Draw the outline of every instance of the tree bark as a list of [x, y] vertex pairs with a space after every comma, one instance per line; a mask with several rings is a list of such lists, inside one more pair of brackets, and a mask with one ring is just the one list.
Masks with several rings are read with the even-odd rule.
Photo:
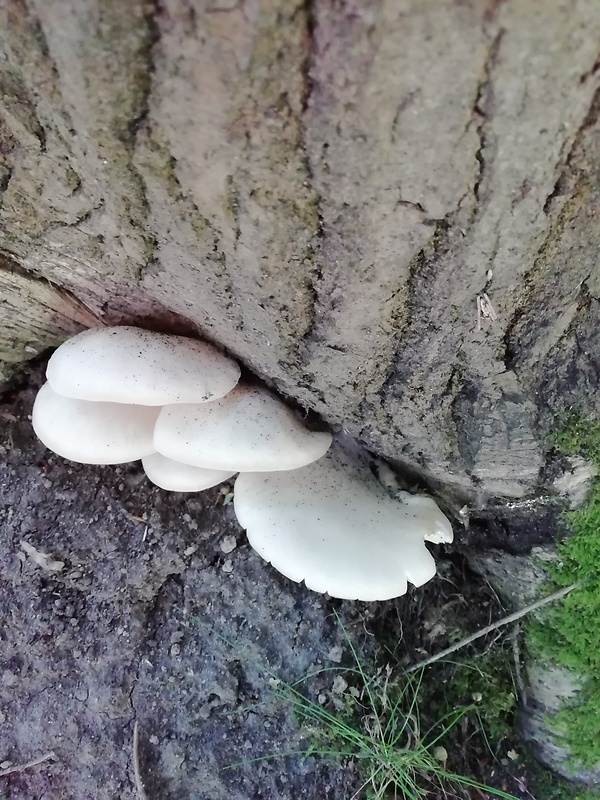
[[359, 439], [378, 454], [413, 470], [458, 503], [522, 496], [543, 488], [544, 433], [555, 413], [577, 401], [585, 411], [598, 410], [600, 271], [598, 267], [600, 176], [599, 85], [600, 17], [595, 0], [564, 2], [397, 0], [129, 0], [11, 0], [1, 5], [0, 201], [0, 357], [4, 378], [20, 362], [83, 326], [126, 322], [199, 333], [217, 342], [277, 390]]

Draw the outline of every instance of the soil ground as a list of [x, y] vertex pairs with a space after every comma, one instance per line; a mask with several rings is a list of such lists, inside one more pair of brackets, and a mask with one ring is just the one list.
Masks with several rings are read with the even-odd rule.
[[[232, 800], [306, 798], [350, 800], [361, 781], [352, 763], [329, 763], [316, 757], [277, 757], [307, 746], [295, 716], [273, 693], [276, 679], [294, 682], [316, 669], [352, 664], [346, 633], [363, 658], [390, 664], [395, 672], [503, 613], [491, 588], [469, 571], [460, 546], [441, 560], [439, 578], [399, 600], [378, 604], [341, 603], [313, 593], [277, 574], [251, 550], [222, 489], [191, 495], [170, 494], [150, 485], [138, 464], [101, 468], [72, 464], [47, 451], [34, 437], [29, 417], [35, 393], [44, 378], [41, 362], [23, 372], [0, 406], [0, 772], [54, 752], [56, 757], [0, 777], [1, 800], [140, 800], [133, 764], [133, 727], [137, 721], [139, 733], [139, 769], [149, 800]], [[448, 766], [532, 799], [525, 777], [506, 754], [519, 745], [511, 739], [494, 742], [489, 750], [472, 716], [461, 723]], [[331, 704], [333, 673], [326, 672], [309, 682], [310, 697]], [[469, 547], [485, 537], [476, 525], [469, 533]], [[454, 674], [446, 668], [433, 679], [441, 685]], [[502, 645], [496, 640], [482, 643], [485, 650]], [[485, 797], [478, 789], [464, 797]]]

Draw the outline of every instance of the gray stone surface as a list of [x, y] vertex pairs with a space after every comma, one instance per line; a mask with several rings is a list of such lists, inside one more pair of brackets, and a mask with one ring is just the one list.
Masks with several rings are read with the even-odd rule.
[[[583, 679], [564, 665], [549, 663], [545, 657], [526, 649], [521, 654], [523, 662], [523, 684], [521, 688], [518, 724], [524, 738], [530, 743], [537, 758], [548, 767], [565, 778], [594, 787], [600, 786], [600, 764], [585, 767], [573, 760], [569, 748], [564, 742], [559, 729], [553, 723], [553, 717], [565, 704], [573, 700], [581, 689]], [[545, 566], [557, 559], [556, 549], [550, 546], [533, 548], [530, 555], [514, 555], [499, 551], [492, 551], [470, 557], [469, 562], [472, 568], [490, 583], [510, 611], [520, 610], [539, 599], [546, 593], [544, 586], [549, 577]], [[550, 606], [544, 606], [525, 617], [522, 622], [525, 627], [532, 619], [542, 623]], [[572, 499], [571, 484], [565, 487], [566, 499]], [[582, 464], [577, 464], [578, 472], [586, 474]], [[575, 481], [575, 487], [579, 490], [579, 481]]]
[[527, 671], [527, 687], [526, 702], [520, 714], [521, 729], [526, 740], [530, 742], [537, 758], [555, 772], [570, 780], [597, 788], [600, 784], [600, 764], [587, 767], [573, 760], [569, 747], [565, 744], [560, 732], [552, 725], [552, 717], [564, 704], [573, 701], [582, 686], [581, 680], [576, 674], [564, 667], [547, 664], [530, 659]]

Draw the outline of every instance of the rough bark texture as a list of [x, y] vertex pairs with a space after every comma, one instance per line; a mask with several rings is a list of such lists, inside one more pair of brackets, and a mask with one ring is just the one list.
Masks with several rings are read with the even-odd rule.
[[[423, 2], [419, 0], [203, 0], [34, 0], [3, 3], [0, 9], [0, 156], [0, 358], [5, 370], [81, 326], [122, 321], [200, 332], [222, 345], [270, 384], [383, 455], [416, 470], [461, 502], [523, 495], [539, 487], [544, 460], [543, 427], [555, 411], [574, 401], [597, 405], [600, 275], [598, 268], [600, 178], [599, 83], [600, 21], [596, 0], [564, 2]], [[486, 291], [499, 319], [477, 321], [477, 296]]]

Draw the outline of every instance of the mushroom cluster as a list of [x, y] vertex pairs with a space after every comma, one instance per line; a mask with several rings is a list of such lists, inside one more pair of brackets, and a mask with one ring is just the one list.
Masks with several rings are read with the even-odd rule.
[[452, 542], [452, 526], [431, 498], [406, 494], [393, 499], [371, 473], [368, 463], [351, 455], [327, 433], [309, 431], [292, 411], [267, 390], [240, 382], [240, 366], [210, 345], [181, 336], [158, 334], [130, 326], [88, 330], [63, 343], [48, 361], [47, 380], [36, 397], [31, 420], [36, 434], [49, 449], [72, 461], [91, 464], [117, 464], [141, 459], [147, 478], [166, 491], [193, 492], [210, 488], [237, 474], [234, 491], [234, 510], [254, 549], [284, 575], [334, 597], [357, 600], [386, 600], [406, 593], [408, 582], [418, 586], [435, 576], [435, 563], [424, 542]]

